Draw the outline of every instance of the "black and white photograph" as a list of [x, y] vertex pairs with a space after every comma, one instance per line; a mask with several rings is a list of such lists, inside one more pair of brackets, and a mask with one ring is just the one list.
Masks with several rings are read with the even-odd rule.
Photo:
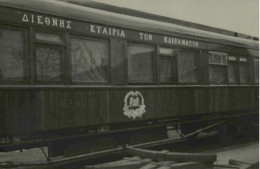
[[259, 169], [259, 0], [0, 0], [0, 169]]

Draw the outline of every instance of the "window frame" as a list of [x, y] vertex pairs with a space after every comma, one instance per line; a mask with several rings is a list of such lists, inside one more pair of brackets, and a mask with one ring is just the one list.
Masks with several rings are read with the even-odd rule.
[[[66, 47], [66, 43], [65, 32], [61, 31], [63, 32], [56, 32], [52, 30], [40, 28], [35, 28], [33, 31], [33, 42], [35, 43], [39, 43], [50, 44], [58, 46], [62, 46]], [[55, 34], [61, 37], [61, 40], [64, 42], [57, 42], [45, 40], [40, 40], [36, 38], [36, 33], [39, 33], [37, 32], [42, 33], [51, 34]]]
[[23, 33], [23, 37], [25, 42], [24, 47], [24, 77], [21, 79], [0, 79], [0, 84], [8, 84], [12, 85], [17, 84], [29, 84], [30, 82], [30, 67], [31, 63], [29, 57], [30, 59], [29, 50], [29, 40], [28, 35], [29, 37], [29, 31], [27, 27], [20, 26], [14, 25], [10, 25], [2, 24], [1, 26], [0, 24], [0, 28], [9, 30], [18, 31], [22, 31]]
[[[176, 78], [177, 84], [186, 85], [199, 85], [200, 83], [200, 69], [199, 60], [201, 53], [199, 49], [198, 50], [194, 49], [181, 48], [177, 48], [175, 49], [176, 57]], [[195, 63], [196, 67], [192, 69], [196, 69], [196, 82], [180, 82], [179, 75], [179, 58], [178, 51], [192, 51], [192, 53], [197, 53], [195, 60], [196, 64]]]
[[[69, 34], [68, 37], [69, 35], [68, 54], [68, 66], [69, 72], [68, 74], [69, 78], [69, 83], [73, 85], [106, 85], [111, 83], [111, 74], [110, 76], [111, 68], [111, 42], [109, 38], [107, 38], [93, 37], [80, 34]], [[89, 40], [101, 42], [106, 42], [107, 44], [108, 53], [107, 74], [106, 72], [107, 80], [105, 81], [84, 81], [73, 81], [72, 78], [72, 73], [71, 52], [71, 42], [72, 38], [78, 39]]]
[[[177, 59], [176, 48], [172, 47], [158, 46], [158, 73], [159, 71], [158, 76], [158, 80], [161, 85], [176, 84], [177, 84], [178, 75], [177, 68]], [[161, 72], [161, 66], [160, 61], [162, 60], [167, 60], [171, 62], [171, 66], [172, 76], [170, 81], [161, 81], [161, 76], [160, 78]], [[160, 52], [160, 48], [164, 48], [171, 49], [173, 50], [173, 54], [172, 55], [170, 54], [161, 54]]]
[[[250, 75], [249, 64], [249, 57], [245, 56], [240, 56], [242, 55], [238, 56], [238, 69], [239, 75], [238, 73], [239, 79], [239, 84], [242, 85], [250, 85], [250, 78], [249, 73]], [[241, 76], [240, 72], [241, 74], [240, 70], [240, 66], [242, 65], [246, 65], [247, 69], [246, 72], [246, 76], [247, 80], [246, 78], [247, 82], [245, 83], [241, 83], [241, 81], [240, 74]], [[244, 58], [246, 59], [246, 61], [242, 61], [239, 59]]]
[[[239, 69], [238, 71], [239, 67], [239, 57], [237, 56], [231, 55], [226, 56], [228, 57], [227, 72], [227, 83], [231, 85], [236, 85], [240, 83], [239, 74]], [[233, 82], [233, 83], [229, 81], [229, 73], [228, 69], [229, 63], [231, 63], [235, 64], [235, 68], [236, 80], [238, 82]], [[237, 60], [231, 60], [230, 61], [229, 56], [237, 58], [235, 59]]]
[[[126, 74], [126, 80], [127, 84], [134, 85], [152, 85], [157, 83], [158, 79], [157, 75], [158, 55], [158, 49], [156, 45], [154, 44], [143, 43], [137, 42], [126, 42]], [[154, 56], [152, 58], [152, 69], [153, 81], [150, 82], [146, 81], [133, 81], [129, 80], [128, 71], [128, 57], [130, 54], [129, 48], [128, 47], [132, 45], [133, 46], [149, 47], [153, 47], [154, 49]]]
[[[32, 45], [33, 63], [33, 68], [34, 76], [33, 78], [34, 84], [39, 85], [39, 84], [50, 85], [54, 85], [58, 84], [59, 85], [64, 84], [62, 85], [66, 84], [66, 73], [67, 75], [66, 68], [66, 55], [67, 57], [66, 51], [66, 47], [67, 43], [65, 35], [66, 35], [66, 32], [62, 31], [57, 33], [58, 32], [53, 31], [53, 29], [47, 29], [34, 27], [34, 28], [32, 31], [32, 41], [33, 39]], [[37, 46], [48, 46], [62, 48], [62, 54], [60, 62], [61, 70], [61, 80], [50, 81], [40, 80], [37, 79], [37, 71], [36, 54], [36, 50]], [[63, 41], [62, 43], [55, 42], [43, 40], [36, 39], [36, 33], [39, 32], [54, 34], [60, 35]]]
[[[212, 51], [208, 51], [208, 60], [209, 58], [208, 63], [208, 79], [209, 85], [225, 85], [229, 84], [228, 69], [228, 61], [229, 63], [228, 56], [229, 56], [228, 53], [222, 52]], [[210, 66], [224, 67], [224, 83], [222, 83], [210, 82], [210, 75], [209, 70], [210, 72]], [[213, 53], [226, 54], [226, 59], [227, 63], [226, 64], [222, 64], [210, 63], [210, 53]]]
[[[35, 80], [36, 84], [54, 84], [52, 83], [59, 84], [64, 84], [65, 76], [65, 62], [64, 57], [65, 53], [65, 49], [58, 45], [42, 44], [44, 43], [36, 43], [38, 44], [34, 44], [33, 52], [35, 61], [34, 68], [35, 76]], [[47, 46], [52, 47], [56, 47], [61, 48], [61, 57], [59, 62], [60, 64], [61, 75], [61, 79], [60, 80], [56, 80], [52, 81], [44, 80], [37, 79], [37, 66], [36, 49], [38, 47], [49, 47]]]

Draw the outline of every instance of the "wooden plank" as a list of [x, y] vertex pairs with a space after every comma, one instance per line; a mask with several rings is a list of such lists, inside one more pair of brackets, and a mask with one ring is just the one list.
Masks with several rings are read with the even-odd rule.
[[228, 93], [226, 88], [222, 88], [221, 87], [217, 88], [214, 88], [213, 91], [214, 107], [214, 112], [223, 112], [228, 110]]
[[182, 163], [176, 163], [171, 165], [171, 169], [214, 169], [213, 162], [211, 163], [195, 162], [186, 162]]
[[259, 110], [259, 87], [255, 87], [254, 96], [255, 104], [254, 108], [257, 108], [258, 112]]
[[[10, 107], [10, 113], [12, 118], [12, 122], [13, 134], [18, 134], [19, 130], [22, 131], [26, 131], [26, 124], [28, 120], [26, 119], [27, 115], [25, 111], [25, 102], [24, 93], [26, 92], [22, 92], [22, 93], [16, 90], [12, 90], [12, 94], [9, 101]], [[19, 127], [19, 123], [21, 123], [20, 128]], [[18, 97], [23, 96], [20, 98]], [[21, 102], [21, 104], [18, 103]], [[21, 119], [18, 118], [22, 117], [21, 118]]]
[[207, 88], [199, 88], [201, 89], [197, 89], [198, 95], [198, 99], [197, 97], [198, 101], [197, 101], [198, 103], [198, 113], [200, 114], [205, 113], [209, 113], [210, 111], [210, 90]]
[[238, 93], [237, 90], [239, 89], [235, 88], [229, 88], [228, 95], [229, 109], [234, 110], [238, 110], [239, 106], [239, 104], [238, 99], [234, 99], [237, 98]]
[[46, 116], [45, 124], [46, 122], [45, 126], [45, 130], [49, 130], [53, 128], [51, 118], [52, 120], [51, 108], [50, 104], [51, 105], [50, 101], [51, 103], [50, 98], [50, 91], [45, 89], [44, 92], [45, 106], [44, 104], [45, 108], [45, 112], [43, 112], [47, 115]]
[[12, 133], [13, 135], [14, 130], [13, 125], [14, 121], [13, 120], [13, 109], [12, 111], [13, 107], [12, 103], [13, 101], [13, 91], [9, 90], [7, 90], [6, 93], [6, 112], [5, 110], [6, 116], [6, 121], [7, 125], [6, 125], [8, 133]]
[[172, 117], [177, 116], [178, 108], [178, 98], [176, 94], [176, 89], [169, 89], [165, 88], [167, 89], [160, 89], [160, 100], [161, 104], [160, 105], [160, 110], [162, 111], [156, 112], [158, 114], [155, 116], [168, 117]]
[[27, 98], [28, 106], [29, 111], [28, 109], [29, 113], [30, 111], [30, 116], [31, 116], [33, 120], [31, 120], [31, 123], [29, 127], [29, 130], [32, 132], [38, 131], [37, 124], [38, 126], [37, 121], [38, 112], [36, 110], [36, 105], [37, 101], [36, 98], [36, 94], [34, 90], [30, 89], [28, 89], [28, 97], [27, 95], [28, 99]]
[[[0, 116], [1, 128], [0, 133], [31, 133], [35, 131], [70, 128], [121, 122], [137, 122], [143, 120], [182, 116], [196, 115], [198, 113], [205, 113], [224, 112], [234, 110], [258, 109], [258, 87], [253, 88], [240, 86], [242, 87], [192, 88], [181, 87], [171, 88], [147, 88], [143, 89], [139, 88], [115, 88], [111, 89], [101, 88], [78, 88], [68, 92], [67, 89], [32, 89], [0, 90], [0, 97], [1, 101], [0, 106]], [[146, 113], [141, 117], [135, 119], [129, 118], [123, 114], [124, 100], [126, 93], [132, 90], [137, 90], [141, 92], [144, 98], [144, 102], [146, 107]], [[69, 104], [72, 99], [72, 105]]]
[[81, 126], [86, 126], [107, 123], [107, 105], [106, 94], [105, 89], [90, 89], [92, 90], [86, 89], [79, 89], [75, 90], [74, 88], [73, 101], [73, 110], [75, 119], [79, 120]]
[[123, 113], [124, 102], [124, 98], [127, 93], [127, 91], [122, 89], [112, 89], [111, 88], [109, 97], [110, 113], [110, 118], [109, 116], [110, 122], [111, 122], [124, 121], [130, 121]]
[[46, 113], [46, 104], [45, 106], [46, 102], [45, 93], [43, 90], [38, 91], [40, 92], [39, 95], [40, 95], [39, 100], [40, 105], [37, 105], [40, 107], [40, 111], [39, 109], [41, 115], [40, 118], [41, 125], [40, 125], [42, 130], [46, 129], [46, 120], [48, 120], [46, 116], [47, 116]]
[[5, 115], [4, 104], [5, 106], [4, 91], [2, 90], [0, 90], [0, 101], [1, 99], [0, 104], [0, 135], [3, 135], [5, 132]]
[[195, 114], [197, 113], [195, 99], [195, 92], [193, 88], [178, 88], [178, 90], [176, 90], [178, 96], [179, 102], [179, 108], [178, 115], [182, 116], [186, 115]]
[[189, 162], [215, 162], [217, 157], [216, 154], [197, 153], [184, 153], [166, 152], [161, 152], [157, 151], [134, 148], [129, 146], [128, 148], [127, 146], [127, 151], [131, 154], [137, 156], [139, 156], [143, 158], [147, 158], [158, 161], [166, 161]]
[[249, 107], [249, 98], [250, 100], [249, 96], [249, 92], [247, 88], [246, 88], [240, 87], [242, 88], [238, 88], [237, 93], [237, 97], [239, 108], [240, 109], [248, 109]]

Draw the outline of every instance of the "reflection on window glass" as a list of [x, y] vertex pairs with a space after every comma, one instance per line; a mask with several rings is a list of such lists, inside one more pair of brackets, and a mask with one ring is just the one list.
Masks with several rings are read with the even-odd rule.
[[36, 32], [35, 35], [36, 39], [39, 40], [43, 40], [53, 42], [57, 42], [61, 43], [62, 41], [62, 39], [60, 35], [48, 33], [40, 32]]
[[255, 75], [255, 82], [258, 83], [259, 83], [259, 59], [254, 59], [254, 63]]
[[247, 62], [247, 58], [241, 57], [239, 58], [240, 62]]
[[26, 51], [25, 47], [26, 45], [24, 32], [22, 31], [7, 29], [0, 28], [0, 75], [0, 79], [7, 80], [20, 80], [25, 79], [26, 73]]
[[213, 84], [224, 84], [225, 82], [225, 77], [226, 73], [225, 71], [226, 67], [225, 66], [221, 66], [217, 65], [219, 66], [214, 65], [210, 65], [209, 70], [209, 82]]
[[162, 58], [160, 60], [160, 82], [169, 82], [173, 80], [172, 64], [172, 61], [170, 59]]
[[128, 77], [129, 81], [134, 82], [153, 82], [154, 80], [153, 66], [155, 51], [154, 47], [147, 46], [129, 45], [128, 48]]
[[35, 50], [36, 50], [36, 68], [37, 80], [44, 81], [58, 81], [62, 79], [62, 69], [61, 65], [62, 55], [63, 51], [61, 47], [57, 47], [47, 46], [41, 45], [43, 46], [37, 46]]
[[248, 65], [247, 58], [243, 57], [240, 57], [239, 60], [240, 61], [239, 65], [240, 83], [244, 84], [247, 83], [248, 83]]
[[214, 52], [210, 51], [209, 54], [209, 82], [212, 84], [224, 84], [226, 81], [226, 66], [228, 62], [227, 59], [227, 54], [225, 53]]
[[229, 62], [228, 65], [228, 79], [229, 83], [237, 83], [237, 64], [234, 62]]
[[160, 55], [168, 55], [173, 56], [174, 54], [174, 49], [170, 48], [160, 48], [159, 52], [160, 50]]
[[213, 52], [209, 52], [209, 62], [210, 64], [221, 65], [227, 65], [227, 54], [225, 53]]
[[231, 61], [237, 61], [237, 58], [234, 56], [228, 56], [228, 60]]
[[240, 62], [239, 70], [240, 76], [240, 83], [244, 84], [247, 83], [248, 83], [248, 67], [246, 63], [242, 63]]
[[187, 51], [179, 50], [178, 53], [178, 79], [180, 83], [192, 83], [197, 82], [197, 61], [196, 61], [198, 56], [198, 52]]
[[175, 58], [174, 53], [175, 55], [175, 50], [171, 48], [164, 48], [160, 47], [159, 49], [160, 55], [160, 82], [173, 82], [174, 78], [173, 71], [174, 71], [173, 67], [174, 69]]
[[72, 81], [89, 82], [104, 82], [108, 80], [107, 74], [108, 70], [108, 61], [109, 55], [108, 42], [102, 41], [98, 41], [86, 39], [72, 38], [71, 41], [71, 63], [72, 77]]

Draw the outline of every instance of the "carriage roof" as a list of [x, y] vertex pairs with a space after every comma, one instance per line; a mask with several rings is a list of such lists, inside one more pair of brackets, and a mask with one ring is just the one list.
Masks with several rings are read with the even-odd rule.
[[184, 26], [166, 22], [153, 20], [139, 17], [116, 13], [99, 9], [95, 9], [90, 7], [83, 6], [69, 3], [55, 0], [0, 0], [0, 5], [3, 6], [15, 8], [37, 12], [54, 15], [62, 17], [91, 22], [115, 26], [137, 30], [145, 31], [154, 33], [165, 34], [175, 36], [185, 36], [191, 38], [195, 38], [204, 41], [208, 41], [238, 46], [247, 47], [255, 49], [258, 49], [259, 43], [255, 40], [232, 36], [214, 32]]

